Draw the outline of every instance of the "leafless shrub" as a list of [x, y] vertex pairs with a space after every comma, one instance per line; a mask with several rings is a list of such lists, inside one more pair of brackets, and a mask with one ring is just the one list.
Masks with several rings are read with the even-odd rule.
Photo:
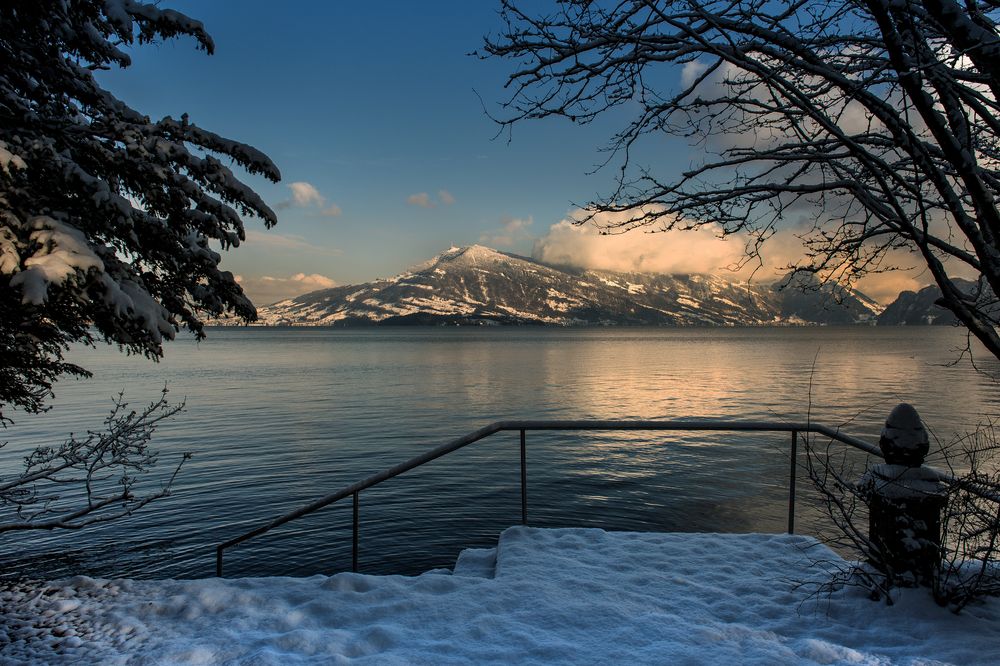
[[995, 421], [990, 421], [945, 450], [945, 462], [953, 479], [948, 488], [948, 499], [942, 519], [942, 557], [934, 587], [935, 598], [940, 604], [949, 606], [957, 612], [971, 601], [981, 596], [1000, 595], [1000, 463], [1000, 444]]
[[[942, 480], [943, 505], [940, 538], [929, 586], [936, 603], [958, 613], [971, 602], [982, 597], [1000, 595], [1000, 464], [1000, 442], [994, 421], [989, 422], [972, 433], [949, 444], [939, 446], [933, 462]], [[805, 468], [835, 529], [822, 540], [839, 552], [848, 554], [847, 563], [840, 566], [820, 591], [830, 591], [844, 585], [859, 585], [866, 589], [873, 599], [893, 603], [892, 589], [917, 585], [911, 571], [897, 570], [889, 553], [884, 553], [870, 531], [869, 510], [872, 499], [870, 487], [862, 482], [866, 467], [831, 442], [821, 443], [813, 436], [805, 439]]]
[[119, 393], [101, 431], [88, 431], [86, 438], [70, 437], [66, 442], [56, 447], [40, 446], [26, 456], [24, 470], [15, 477], [0, 480], [0, 532], [41, 529], [76, 529], [129, 516], [154, 500], [167, 496], [178, 473], [191, 454], [185, 452], [168, 478], [154, 489], [137, 492], [137, 481], [157, 464], [159, 454], [149, 448], [149, 442], [158, 425], [183, 410], [185, 404], [170, 405], [165, 387], [159, 398], [141, 410], [130, 409], [123, 393]]

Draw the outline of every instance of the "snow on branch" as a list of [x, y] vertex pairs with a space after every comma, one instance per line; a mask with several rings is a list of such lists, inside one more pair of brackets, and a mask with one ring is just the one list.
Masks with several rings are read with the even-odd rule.
[[157, 464], [158, 454], [149, 449], [149, 442], [158, 425], [183, 410], [184, 404], [170, 405], [165, 387], [159, 399], [140, 410], [130, 409], [122, 394], [118, 395], [101, 431], [91, 431], [82, 439], [72, 436], [60, 446], [37, 448], [27, 455], [23, 472], [16, 477], [0, 480], [0, 532], [40, 529], [75, 529], [128, 516], [155, 500], [168, 496], [176, 476], [191, 454], [185, 453], [166, 479], [155, 488], [137, 491], [137, 482]]
[[200, 22], [158, 4], [124, 0], [13, 0], [0, 4], [4, 36], [0, 43], [0, 361], [0, 423], [8, 419], [2, 411], [7, 404], [32, 411], [41, 409], [55, 379], [62, 374], [86, 374], [82, 369], [62, 361], [69, 344], [103, 339], [154, 359], [162, 354], [161, 343], [184, 327], [202, 337], [204, 316], [231, 313], [243, 320], [254, 320], [257, 313], [230, 272], [220, 270], [221, 252], [235, 247], [245, 238], [244, 217], [258, 217], [268, 228], [277, 222], [276, 214], [232, 167], [278, 182], [281, 173], [267, 156], [253, 147], [196, 126], [186, 117], [152, 120], [99, 86], [93, 70], [131, 64], [119, 46], [187, 36], [210, 54], [215, 46]]
[[[615, 3], [568, 0], [549, 7], [503, 0], [504, 30], [486, 40], [481, 56], [511, 62], [506, 98], [493, 115], [504, 130], [533, 119], [557, 116], [582, 125], [611, 112], [627, 119], [604, 147], [620, 169], [616, 188], [589, 203], [586, 224], [602, 213], [617, 213], [621, 230], [650, 226], [670, 230], [720, 224], [726, 234], [748, 234], [748, 255], [758, 260], [762, 244], [779, 228], [795, 227], [806, 248], [805, 256], [786, 267], [849, 285], [867, 273], [887, 271], [917, 258], [944, 293], [941, 303], [999, 358], [1000, 338], [992, 314], [963, 297], [953, 278], [977, 274], [993, 293], [1000, 293], [1000, 35], [1000, 6], [993, 2], [941, 0], [771, 2], [767, 0], [626, 0]], [[641, 143], [666, 134], [690, 143], [694, 162], [688, 170], [668, 178], [658, 176], [654, 165], [637, 163]]]

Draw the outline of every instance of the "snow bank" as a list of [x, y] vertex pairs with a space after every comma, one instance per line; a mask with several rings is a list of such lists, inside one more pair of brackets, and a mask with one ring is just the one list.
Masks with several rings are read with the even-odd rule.
[[610, 533], [594, 529], [545, 530], [517, 527], [503, 532], [496, 550], [470, 551], [459, 559], [455, 575], [437, 570], [415, 577], [340, 574], [330, 577], [173, 581], [96, 580], [83, 577], [5, 592], [2, 598], [6, 621], [0, 635], [0, 659], [5, 663], [256, 663], [489, 663], [752, 663], [969, 664], [993, 662], [1000, 653], [1000, 605], [995, 601], [970, 607], [959, 617], [935, 606], [926, 592], [907, 590], [892, 607], [870, 601], [855, 587], [816, 597], [808, 583], [822, 582], [839, 557], [810, 538], [784, 535], [745, 535]]

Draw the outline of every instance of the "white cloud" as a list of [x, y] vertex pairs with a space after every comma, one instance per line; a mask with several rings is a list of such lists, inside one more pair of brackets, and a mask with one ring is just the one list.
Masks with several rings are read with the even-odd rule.
[[696, 61], [691, 61], [684, 64], [681, 76], [682, 85], [685, 87], [692, 85], [707, 69], [708, 65], [702, 62]]
[[290, 200], [283, 201], [277, 204], [277, 208], [282, 209], [293, 207], [320, 209], [321, 214], [328, 217], [337, 217], [343, 212], [338, 205], [332, 202], [327, 205], [327, 200], [313, 184], [303, 181], [297, 181], [286, 184], [292, 192]]
[[[631, 233], [625, 236], [613, 236], [608, 244], [594, 229], [573, 235], [568, 232], [569, 221], [553, 227], [547, 236], [536, 243], [536, 254], [558, 258], [572, 265], [600, 264], [611, 270], [637, 270], [637, 265], [664, 272], [723, 272], [742, 258], [748, 236], [738, 234], [714, 243], [710, 231], [718, 227], [703, 227], [692, 237], [681, 231], [662, 234]], [[802, 199], [784, 209], [786, 215], [797, 213], [804, 227], [797, 230], [794, 226], [777, 231], [761, 248], [761, 265], [753, 261], [736, 274], [745, 278], [752, 274], [755, 281], [766, 282], [786, 273], [790, 265], [805, 265], [807, 252], [797, 234], [806, 233], [815, 240], [816, 232], [810, 225], [823, 211], [810, 200]], [[801, 140], [780, 112], [772, 112], [750, 119], [743, 114], [721, 115], [713, 124], [714, 131], [705, 145], [714, 155], [724, 155], [731, 149], [768, 148], [789, 140]], [[916, 290], [930, 283], [923, 260], [904, 250], [891, 250], [881, 264], [894, 270], [861, 276], [851, 285], [883, 304], [890, 302], [903, 290]], [[694, 95], [706, 100], [725, 99], [734, 95], [774, 104], [773, 91], [755, 75], [726, 62], [700, 83]], [[831, 92], [811, 100], [848, 133], [886, 133], [885, 128], [851, 97]], [[682, 86], [691, 86], [706, 70], [700, 62], [685, 63], [680, 75]], [[828, 192], [824, 201], [828, 211], [846, 207], [852, 199], [844, 192]], [[770, 177], [779, 181], [791, 168], [760, 162], [759, 169], [774, 167]], [[823, 133], [812, 121], [798, 119], [807, 132]], [[798, 177], [801, 183], [824, 176], [813, 170]], [[964, 266], [948, 266], [956, 275], [964, 277]], [[888, 101], [898, 105], [900, 92], [892, 92]], [[927, 131], [917, 118], [913, 129], [919, 133]]]
[[[719, 225], [708, 224], [694, 230], [676, 230], [651, 233], [637, 230], [622, 234], [601, 235], [599, 227], [623, 221], [632, 216], [600, 214], [594, 217], [597, 224], [575, 225], [572, 220], [580, 218], [580, 210], [569, 218], [551, 226], [546, 234], [535, 242], [533, 256], [544, 262], [580, 268], [630, 272], [717, 274], [734, 279], [749, 279], [761, 283], [768, 283], [787, 273], [789, 265], [802, 264], [807, 254], [795, 229], [781, 230], [769, 238], [760, 249], [761, 262], [752, 261], [737, 271], [732, 270], [744, 257], [748, 236], [739, 233], [721, 239]], [[860, 277], [853, 286], [880, 303], [889, 304], [904, 290], [917, 290], [932, 282], [919, 258], [905, 251], [893, 251], [884, 262], [899, 269]], [[966, 277], [962, 266], [949, 266], [956, 276]]]
[[285, 278], [266, 276], [254, 278], [246, 278], [242, 276], [236, 276], [236, 280], [256, 305], [264, 305], [287, 299], [305, 293], [322, 289], [328, 289], [336, 286], [336, 282], [328, 277], [318, 274], [310, 274], [298, 273]]
[[495, 230], [484, 232], [480, 237], [479, 242], [492, 247], [509, 247], [519, 241], [531, 238], [528, 228], [533, 224], [533, 218], [530, 216], [526, 218], [505, 218], [500, 228]]
[[455, 203], [456, 199], [449, 191], [443, 189], [438, 191], [438, 200], [436, 201], [426, 192], [422, 192], [411, 194], [407, 199], [408, 204], [425, 208], [433, 208], [438, 205], [449, 206]]
[[[725, 113], [715, 114], [711, 103], [736, 97], [749, 101], [756, 100], [767, 106], [788, 106], [782, 95], [758, 75], [727, 61], [715, 68], [710, 75], [701, 81], [691, 96], [701, 98], [705, 104], [695, 111], [691, 123], [696, 124], [713, 116], [712, 130], [705, 146], [717, 155], [734, 148], [769, 148], [788, 141], [801, 142], [801, 131], [827, 137], [827, 132], [810, 119], [799, 114], [791, 115], [800, 127], [794, 129], [789, 126], [789, 117], [779, 111], [748, 113]], [[848, 94], [832, 89], [824, 93], [812, 96], [809, 102], [847, 133], [879, 133], [887, 135], [885, 127]], [[684, 63], [680, 76], [682, 86], [689, 87], [704, 74], [707, 66], [699, 61]], [[799, 83], [800, 90], [814, 85], [821, 88], [819, 79], [806, 77]], [[889, 92], [888, 102], [896, 106], [903, 103], [900, 91]], [[926, 131], [919, 117], [911, 118], [913, 127], [918, 132]], [[758, 58], [763, 64], [768, 62], [764, 55]]]
[[292, 201], [295, 205], [303, 207], [314, 205], [319, 207], [325, 205], [325, 199], [313, 185], [307, 182], [300, 181], [288, 183], [288, 187], [292, 190]]
[[[533, 252], [534, 258], [550, 263], [586, 268], [626, 272], [676, 273], [719, 273], [736, 264], [743, 255], [744, 242], [735, 238], [720, 239], [720, 227], [711, 223], [695, 230], [648, 233], [637, 231], [623, 234], [601, 235], [595, 224], [575, 225], [570, 218], [550, 226], [547, 234], [536, 241]], [[600, 214], [594, 219], [599, 227], [615, 222], [610, 215]]]
[[425, 192], [422, 192], [410, 195], [407, 199], [408, 204], [430, 209], [436, 205], [430, 198], [430, 196]]

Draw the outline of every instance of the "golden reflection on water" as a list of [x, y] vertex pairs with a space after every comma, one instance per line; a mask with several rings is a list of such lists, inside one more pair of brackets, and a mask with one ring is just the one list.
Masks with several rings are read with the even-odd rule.
[[[0, 472], [14, 469], [26, 449], [41, 441], [60, 441], [69, 431], [98, 426], [109, 396], [124, 388], [136, 404], [153, 397], [165, 379], [176, 398], [187, 397], [188, 413], [162, 429], [154, 442], [166, 459], [182, 451], [197, 451], [173, 495], [145, 519], [75, 541], [83, 549], [91, 538], [125, 545], [167, 541], [172, 556], [134, 560], [142, 575], [206, 575], [211, 572], [210, 548], [217, 540], [495, 420], [508, 419], [660, 419], [705, 418], [821, 422], [874, 442], [889, 410], [901, 400], [914, 403], [930, 428], [946, 441], [972, 428], [986, 415], [1000, 413], [996, 382], [962, 363], [948, 367], [964, 337], [950, 328], [648, 329], [535, 329], [441, 330], [214, 329], [200, 346], [184, 339], [171, 345], [162, 364], [125, 357], [110, 349], [74, 353], [72, 359], [95, 371], [93, 381], [60, 383], [51, 413], [22, 419], [5, 434], [11, 446], [0, 450]], [[788, 434], [664, 433], [529, 433], [529, 492], [532, 522], [646, 529], [780, 529], [784, 521]], [[505, 433], [406, 476], [364, 498], [365, 533], [370, 540], [369, 566], [405, 565], [419, 571], [433, 552], [435, 564], [447, 564], [459, 545], [486, 542], [518, 517], [516, 434]], [[248, 573], [314, 572], [343, 553], [343, 514], [338, 507], [247, 549]], [[404, 532], [422, 546], [394, 538]]]

